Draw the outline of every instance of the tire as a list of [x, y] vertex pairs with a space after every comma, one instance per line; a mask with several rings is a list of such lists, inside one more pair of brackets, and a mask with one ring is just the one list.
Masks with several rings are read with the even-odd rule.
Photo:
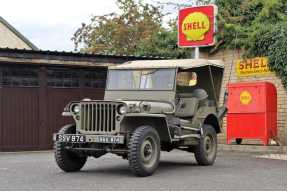
[[213, 165], [216, 158], [217, 152], [217, 135], [215, 130], [212, 126], [208, 125], [204, 125], [203, 128], [203, 137], [201, 138], [199, 143], [195, 148], [194, 154], [197, 162], [200, 165], [205, 166], [209, 165]]
[[[55, 159], [57, 164], [59, 168], [66, 172], [75, 172], [80, 170], [85, 164], [87, 160], [87, 156], [81, 156], [75, 152], [67, 150], [65, 147], [67, 146], [67, 143], [59, 142], [55, 142], [54, 145], [54, 149]], [[59, 130], [59, 133], [64, 134], [72, 134], [76, 133], [75, 126], [76, 125], [66, 125]]]
[[133, 173], [137, 175], [138, 176], [144, 177], [152, 175], [154, 173], [158, 166], [160, 157], [160, 138], [156, 130], [153, 128], [149, 126], [139, 126], [133, 133], [130, 140], [129, 145], [129, 150], [128, 155], [129, 165]]
[[242, 142], [242, 138], [236, 138], [235, 140], [237, 145], [240, 145]]

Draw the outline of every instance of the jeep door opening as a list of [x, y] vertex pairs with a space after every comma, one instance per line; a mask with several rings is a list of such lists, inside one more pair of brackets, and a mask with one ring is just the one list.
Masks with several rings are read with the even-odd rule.
[[64, 171], [71, 172], [81, 170], [89, 156], [98, 158], [107, 153], [113, 153], [128, 159], [131, 170], [138, 176], [148, 176], [154, 173], [159, 163], [161, 151], [169, 151], [177, 149], [194, 153], [197, 162], [201, 165], [212, 165], [216, 159], [217, 149], [217, 134], [221, 132], [221, 123], [226, 111], [225, 105], [219, 107], [219, 96], [223, 74], [223, 63], [216, 60], [194, 59], [184, 59], [180, 60], [159, 60], [133, 61], [123, 64], [109, 67], [106, 90], [104, 100], [92, 100], [87, 98], [80, 101], [71, 101], [64, 109], [63, 115], [73, 117], [75, 123], [64, 126], [53, 137], [57, 165]]

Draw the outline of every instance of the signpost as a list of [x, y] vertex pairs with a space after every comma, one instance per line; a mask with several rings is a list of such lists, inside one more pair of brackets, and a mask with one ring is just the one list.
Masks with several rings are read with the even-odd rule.
[[179, 11], [178, 30], [178, 47], [195, 47], [195, 58], [199, 58], [199, 47], [210, 46], [214, 45], [215, 41], [214, 37], [215, 29], [215, 19], [217, 11], [217, 7], [214, 5], [209, 5], [205, 6], [193, 7], [184, 8]]

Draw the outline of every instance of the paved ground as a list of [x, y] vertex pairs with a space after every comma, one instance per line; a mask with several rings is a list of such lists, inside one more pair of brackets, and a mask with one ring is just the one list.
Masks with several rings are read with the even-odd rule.
[[202, 190], [207, 191], [244, 191], [249, 190], [256, 191], [258, 190], [263, 191], [267, 190], [282, 191], [287, 191], [287, 161], [259, 158], [253, 154], [249, 154], [226, 152], [220, 152], [215, 165], [207, 167], [197, 166], [192, 155], [188, 153], [175, 151], [170, 153], [163, 153], [160, 166], [158, 170], [153, 176], [144, 178], [134, 177], [129, 170], [127, 161], [121, 159], [113, 155], [107, 155], [99, 159], [90, 159], [84, 168], [81, 172], [68, 174], [60, 171], [55, 164], [52, 152], [32, 153], [0, 154], [0, 191], [53, 191], [60, 190], [71, 191], [78, 190], [87, 191], [91, 190], [95, 191], [99, 190], [110, 191], [148, 190], [165, 191], [174, 190], [178, 191], [182, 190], [187, 191], [194, 190], [198, 191]]

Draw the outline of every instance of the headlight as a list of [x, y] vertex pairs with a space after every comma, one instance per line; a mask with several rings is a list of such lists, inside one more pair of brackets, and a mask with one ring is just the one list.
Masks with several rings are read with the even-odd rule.
[[119, 114], [123, 114], [127, 113], [127, 107], [125, 106], [120, 106], [118, 110]]
[[76, 105], [78, 104], [74, 105], [73, 105], [71, 109], [73, 113], [79, 113], [80, 111], [80, 105]]

